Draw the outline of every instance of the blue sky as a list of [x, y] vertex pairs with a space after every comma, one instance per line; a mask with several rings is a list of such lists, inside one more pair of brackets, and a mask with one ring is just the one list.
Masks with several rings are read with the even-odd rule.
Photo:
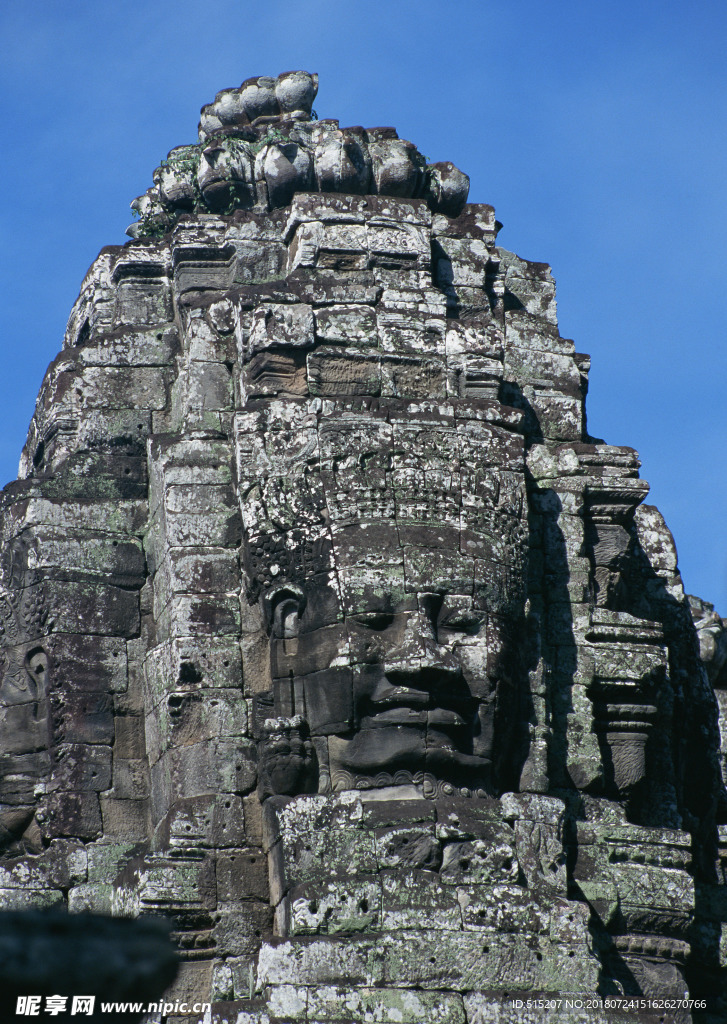
[[604, 5], [585, 0], [416, 0], [353, 2], [269, 0], [265, 5], [238, 0], [123, 0], [7, 0], [0, 13], [0, 31], [6, 44], [0, 79], [6, 155], [1, 167], [2, 309], [0, 341], [5, 372], [0, 380], [0, 485], [15, 477], [19, 454], [45, 367], [59, 349], [67, 316], [87, 268], [103, 245], [124, 243], [131, 199], [151, 185], [151, 171], [172, 146], [195, 140], [199, 108], [222, 88], [237, 85], [248, 76], [301, 68], [320, 73], [317, 114], [339, 118], [342, 124], [393, 125], [431, 160], [451, 159], [471, 176], [471, 201], [492, 203], [504, 225], [499, 242], [525, 258], [550, 262], [557, 282], [561, 332], [593, 357], [588, 409], [590, 433], [640, 451], [644, 475], [676, 538], [685, 585], [727, 613], [727, 539], [724, 532], [727, 346], [724, 240], [727, 235], [727, 74], [727, 9], [723, 1], [613, 0]]

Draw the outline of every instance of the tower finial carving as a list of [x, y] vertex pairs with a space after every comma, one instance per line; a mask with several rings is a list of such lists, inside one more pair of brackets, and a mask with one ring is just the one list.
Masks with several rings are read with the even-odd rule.
[[184, 213], [230, 214], [239, 209], [263, 212], [288, 205], [296, 192], [311, 192], [393, 196], [424, 199], [432, 211], [456, 217], [467, 202], [470, 179], [450, 162], [429, 164], [413, 143], [400, 139], [393, 128], [340, 128], [337, 120], [318, 121], [312, 106], [318, 87], [318, 76], [304, 71], [290, 71], [276, 77], [247, 78], [238, 89], [222, 89], [211, 104], [202, 107], [198, 144], [175, 147], [153, 174], [154, 186], [130, 204], [140, 219], [126, 230], [132, 238], [163, 237]]

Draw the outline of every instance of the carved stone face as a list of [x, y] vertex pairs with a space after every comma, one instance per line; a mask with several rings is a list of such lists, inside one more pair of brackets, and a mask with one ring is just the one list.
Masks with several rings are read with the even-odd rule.
[[36, 787], [47, 775], [49, 768], [47, 707], [46, 694], [48, 686], [49, 660], [45, 649], [40, 644], [27, 642], [27, 620], [9, 593], [2, 592], [0, 599], [0, 728], [0, 851], [37, 852], [41, 846], [41, 836], [34, 816], [37, 809]]
[[[382, 416], [360, 415], [331, 426], [315, 417], [302, 418], [302, 403], [284, 430], [267, 429], [247, 452], [248, 481], [242, 480], [243, 510], [248, 537], [244, 555], [253, 597], [262, 601], [269, 633], [274, 714], [285, 720], [300, 715], [310, 728], [322, 776], [329, 775], [333, 790], [410, 783], [492, 792], [493, 761], [518, 713], [508, 638], [513, 623], [522, 616], [523, 480], [513, 469], [517, 454], [507, 451], [513, 435], [478, 422], [458, 431], [455, 422], [414, 426]], [[250, 469], [256, 465], [281, 472], [253, 479]], [[273, 409], [265, 425], [272, 428]]]
[[[398, 595], [383, 591], [369, 594], [345, 620], [321, 625], [329, 617], [320, 607], [334, 607], [334, 594], [318, 595], [310, 602], [285, 594], [275, 608], [283, 608], [272, 628], [271, 659], [276, 690], [283, 710], [300, 714], [308, 721], [313, 734], [327, 735], [332, 788], [349, 788], [365, 778], [382, 784], [413, 780], [423, 774], [473, 788], [489, 789], [495, 692], [486, 673], [487, 651], [487, 614], [474, 606], [472, 596], [426, 593]], [[364, 585], [365, 572], [357, 580]]]

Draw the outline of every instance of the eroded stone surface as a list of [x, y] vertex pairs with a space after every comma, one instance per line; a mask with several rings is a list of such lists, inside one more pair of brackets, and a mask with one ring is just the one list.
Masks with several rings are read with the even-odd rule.
[[646, 497], [636, 452], [590, 437], [584, 411], [589, 360], [558, 334], [551, 270], [498, 248], [493, 207], [466, 203], [467, 178], [449, 163], [430, 166], [390, 128], [346, 128], [310, 117], [318, 79], [298, 72], [224, 91], [202, 113], [199, 146], [173, 149], [139, 208], [134, 242], [104, 250], [89, 271], [69, 320], [64, 347], [45, 375], [17, 480], [2, 494], [0, 899], [6, 907], [61, 905], [74, 912], [167, 915], [184, 962], [171, 996], [213, 1002], [213, 1021], [519, 1022], [533, 1019], [584, 1020], [578, 1007], [535, 1018], [512, 999], [622, 995], [714, 997], [714, 1022], [727, 962], [724, 769], [723, 622], [693, 598], [702, 657], [668, 529]]

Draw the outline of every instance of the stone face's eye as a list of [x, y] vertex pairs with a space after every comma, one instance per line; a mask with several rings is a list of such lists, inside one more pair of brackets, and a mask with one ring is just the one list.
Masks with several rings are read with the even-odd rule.
[[387, 629], [395, 619], [393, 613], [381, 611], [363, 613], [355, 616], [355, 622], [364, 627], [372, 630], [381, 631]]
[[473, 635], [478, 632], [482, 624], [482, 617], [476, 613], [471, 611], [452, 611], [441, 618], [438, 624], [439, 630], [445, 630]]

